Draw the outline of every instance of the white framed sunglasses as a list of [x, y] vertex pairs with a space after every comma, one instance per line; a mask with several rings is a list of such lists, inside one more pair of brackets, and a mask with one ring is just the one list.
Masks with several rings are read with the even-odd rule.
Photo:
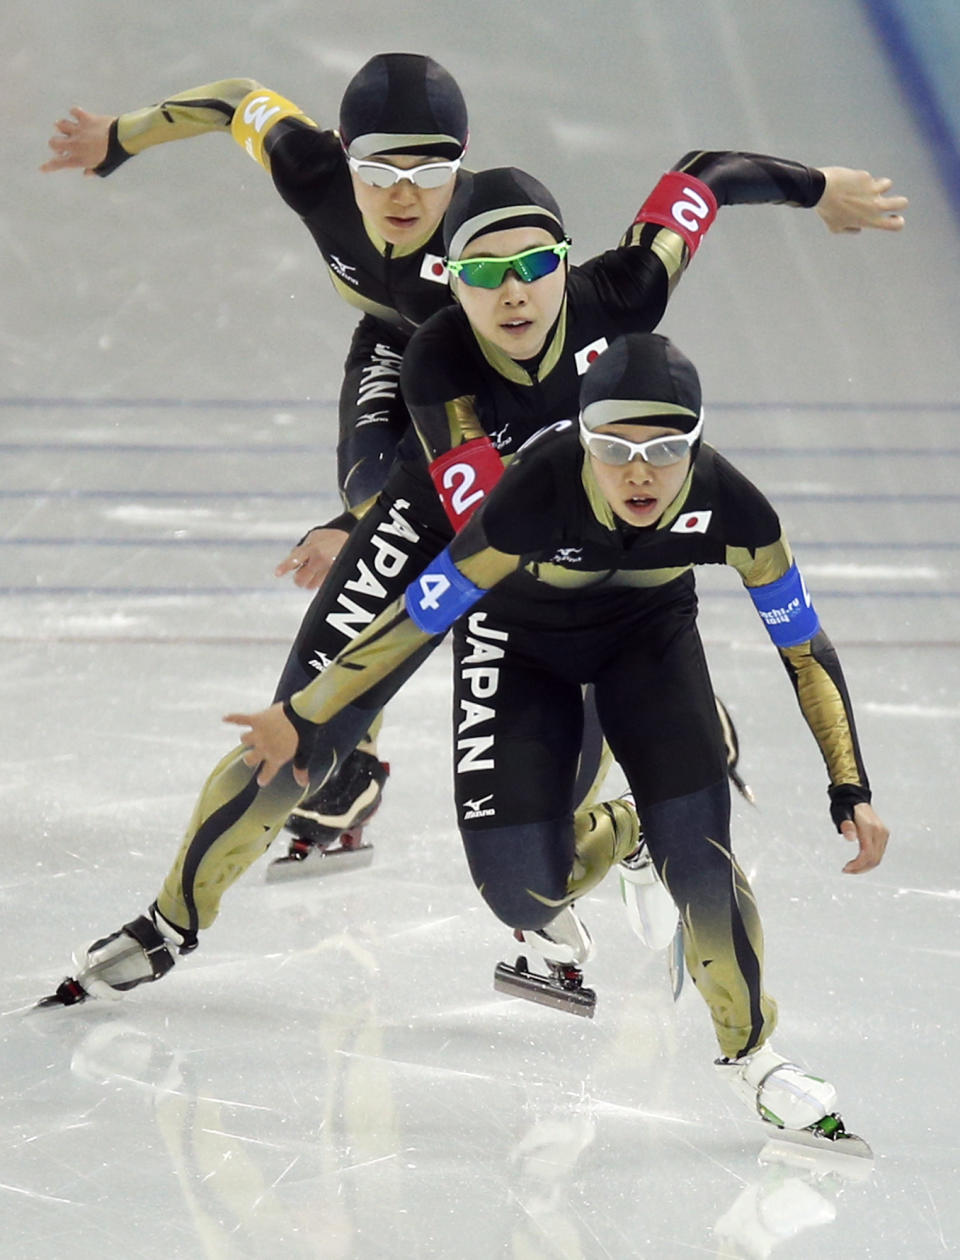
[[[603, 463], [612, 466], [623, 466], [638, 458], [655, 467], [665, 467], [678, 463], [687, 455], [698, 438], [702, 429], [704, 416], [702, 408], [695, 428], [689, 433], [666, 435], [638, 443], [621, 437], [593, 431], [587, 428], [581, 416], [579, 423], [581, 442], [587, 452]], [[636, 423], [645, 423], [646, 419], [638, 417]]]
[[350, 168], [367, 186], [384, 189], [392, 187], [402, 180], [407, 180], [420, 189], [433, 189], [441, 187], [452, 179], [462, 162], [462, 157], [451, 160], [427, 163], [406, 169], [368, 159], [356, 159], [345, 153]]

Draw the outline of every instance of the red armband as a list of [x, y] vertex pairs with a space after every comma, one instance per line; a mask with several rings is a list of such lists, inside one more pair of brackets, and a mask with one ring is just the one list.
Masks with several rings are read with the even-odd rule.
[[503, 462], [487, 436], [471, 440], [446, 452], [430, 464], [430, 475], [447, 515], [457, 531], [462, 527], [503, 474]]
[[692, 259], [703, 236], [717, 215], [717, 200], [709, 186], [695, 177], [676, 171], [672, 171], [663, 175], [657, 185], [640, 208], [634, 222], [650, 222], [671, 229], [682, 237]]

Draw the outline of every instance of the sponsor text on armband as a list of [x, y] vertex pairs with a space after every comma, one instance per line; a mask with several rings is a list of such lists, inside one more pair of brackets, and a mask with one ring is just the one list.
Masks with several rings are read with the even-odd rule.
[[793, 563], [787, 573], [775, 582], [759, 587], [747, 588], [773, 642], [779, 647], [791, 647], [813, 638], [820, 628], [820, 622], [797, 566]]
[[487, 593], [475, 585], [457, 569], [450, 557], [448, 549], [444, 549], [416, 579], [410, 583], [405, 592], [405, 607], [408, 615], [421, 630], [432, 635], [443, 633], [466, 611]]
[[682, 237], [692, 258], [717, 213], [716, 198], [708, 185], [695, 177], [678, 171], [672, 171], [664, 174], [638, 211], [635, 222], [650, 222], [672, 230]]

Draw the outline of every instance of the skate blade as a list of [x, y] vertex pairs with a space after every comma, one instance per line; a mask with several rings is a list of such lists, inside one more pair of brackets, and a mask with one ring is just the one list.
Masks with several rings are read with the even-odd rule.
[[758, 1156], [759, 1163], [776, 1163], [809, 1170], [820, 1175], [835, 1172], [851, 1180], [861, 1181], [869, 1178], [874, 1168], [874, 1154], [867, 1142], [858, 1135], [845, 1131], [833, 1138], [827, 1137], [816, 1130], [794, 1130], [782, 1129], [765, 1143]]
[[668, 967], [673, 998], [675, 1004], [679, 999], [684, 986], [685, 970], [683, 935], [682, 924], [678, 923], [677, 930], [669, 947], [668, 958]]
[[593, 1018], [595, 1013], [596, 995], [594, 990], [587, 988], [565, 988], [556, 981], [501, 962], [495, 968], [494, 985], [495, 990], [514, 997], [518, 997], [588, 1018]]
[[268, 865], [265, 878], [267, 882], [285, 882], [359, 869], [369, 866], [373, 862], [374, 848], [373, 844], [362, 844], [352, 847], [335, 846], [324, 849], [315, 848], [302, 858], [288, 856], [277, 859]]
[[67, 976], [54, 993], [46, 996], [35, 1003], [30, 1009], [37, 1010], [56, 1008], [64, 1008], [79, 1004], [89, 999], [90, 995], [83, 988], [75, 978]]

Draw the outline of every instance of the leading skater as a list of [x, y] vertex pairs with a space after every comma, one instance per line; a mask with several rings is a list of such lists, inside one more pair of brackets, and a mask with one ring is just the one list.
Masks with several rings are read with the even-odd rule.
[[[521, 444], [546, 422], [558, 421], [576, 412], [580, 374], [604, 345], [621, 333], [654, 328], [719, 205], [741, 202], [785, 202], [815, 206], [833, 230], [902, 225], [903, 198], [887, 197], [889, 182], [843, 168], [820, 170], [757, 155], [696, 152], [661, 180], [618, 247], [568, 272], [566, 232], [555, 199], [537, 180], [508, 168], [481, 173], [459, 190], [445, 219], [445, 239], [456, 271], [467, 246], [497, 251], [505, 237], [532, 244], [533, 252], [457, 285], [463, 310], [448, 306], [415, 335], [430, 370], [410, 374], [408, 398], [431, 460], [400, 464], [374, 507], [358, 525], [305, 618], [277, 691], [278, 702], [301, 690], [427, 566], [453, 535], [437, 494], [445, 499], [453, 522], [459, 524], [479, 502]], [[178, 956], [197, 948], [198, 933], [214, 923], [224, 891], [264, 852], [304, 790], [289, 772], [262, 786], [245, 762], [243, 745], [226, 755], [205, 783], [174, 865], [149, 911], [79, 953], [77, 974], [58, 988], [58, 999], [68, 1004], [92, 995], [113, 996], [167, 974]], [[383, 705], [375, 687], [327, 724], [310, 768], [313, 786], [349, 753]], [[620, 804], [581, 819], [581, 834], [609, 850], [635, 844], [635, 818]], [[435, 645], [430, 639], [403, 666], [411, 673]]]
[[[456, 800], [470, 872], [487, 905], [523, 939], [538, 931], [575, 944], [571, 905], [617, 862], [623, 842], [586, 862], [575, 831], [573, 784], [583, 717], [581, 687], [592, 683], [602, 728], [636, 802], [631, 848], [647, 852], [681, 915], [686, 966], [709, 1009], [719, 1047], [718, 1068], [755, 1114], [775, 1125], [843, 1137], [833, 1086], [784, 1059], [769, 1043], [778, 1011], [763, 986], [763, 933], [753, 893], [731, 850], [725, 751], [698, 629], [693, 565], [726, 564], [736, 570], [778, 651], [826, 764], [831, 820], [857, 851], [843, 870], [861, 874], [881, 862], [889, 832], [873, 808], [844, 677], [773, 509], [759, 490], [702, 439], [704, 419], [699, 378], [693, 364], [662, 335], [637, 333], [618, 339], [591, 364], [582, 381], [580, 417], [551, 424], [526, 444], [461, 532], [389, 608], [310, 687], [262, 713], [227, 718], [250, 727], [241, 739], [264, 787], [293, 759], [300, 780], [325, 723], [374, 688], [382, 697], [403, 680], [424, 646], [455, 625]], [[471, 236], [469, 223], [451, 245], [451, 265], [464, 298], [474, 287], [487, 301], [527, 292], [511, 269], [542, 266], [556, 247], [545, 228], [527, 227]], [[434, 387], [428, 372], [442, 340], [428, 324], [404, 364], [404, 387], [411, 400]], [[461, 346], [448, 337], [452, 373], [478, 329], [460, 317]]]

